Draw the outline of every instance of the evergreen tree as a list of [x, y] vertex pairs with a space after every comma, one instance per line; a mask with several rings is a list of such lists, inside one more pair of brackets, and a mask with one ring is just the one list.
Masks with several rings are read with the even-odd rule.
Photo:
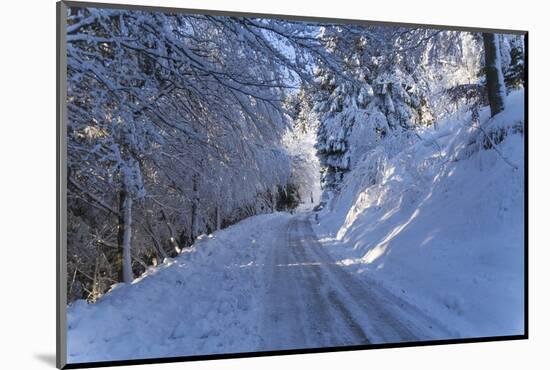
[[[391, 46], [401, 41], [395, 35], [382, 28], [333, 27], [325, 29], [320, 36], [327, 49], [343, 68], [336, 71], [325, 66], [317, 69], [315, 79], [318, 90], [315, 109], [320, 119], [317, 148], [322, 168], [322, 187], [328, 191], [338, 191], [345, 173], [351, 169], [355, 160], [353, 150], [367, 146], [373, 148], [386, 138], [397, 135], [407, 135], [408, 130], [417, 125], [431, 125], [433, 119], [428, 102], [411, 62], [401, 54], [394, 52]], [[351, 145], [352, 140], [359, 143]]]
[[503, 40], [502, 44], [501, 53], [503, 56], [502, 60], [507, 62], [502, 65], [504, 80], [508, 91], [512, 89], [517, 89], [523, 87], [525, 81], [524, 72], [524, 67], [523, 36], [515, 35], [504, 35], [500, 38]]

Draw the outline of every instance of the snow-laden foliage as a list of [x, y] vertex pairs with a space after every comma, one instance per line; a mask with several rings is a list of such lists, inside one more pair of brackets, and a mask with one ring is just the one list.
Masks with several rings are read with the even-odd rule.
[[438, 35], [439, 31], [399, 30], [392, 32], [385, 28], [375, 27], [354, 27], [324, 28], [319, 36], [322, 43], [342, 64], [342, 70], [338, 73], [324, 66], [316, 69], [316, 81], [320, 91], [316, 99], [316, 110], [320, 116], [320, 123], [317, 146], [323, 170], [323, 186], [329, 190], [338, 190], [343, 175], [352, 167], [355, 160], [349, 142], [355, 127], [362, 132], [362, 144], [368, 146], [397, 132], [403, 132], [415, 125], [431, 125], [433, 119], [427, 96], [427, 84], [417, 70], [422, 61], [411, 50], [419, 48], [419, 43], [424, 43]]
[[523, 37], [516, 35], [501, 35], [500, 40], [500, 47], [502, 67], [505, 81], [508, 91], [519, 88], [524, 86], [525, 81], [524, 70], [524, 41]]
[[298, 92], [289, 96], [285, 104], [288, 113], [293, 124], [287, 131], [283, 137], [283, 141], [291, 159], [291, 172], [290, 183], [295, 186], [299, 197], [299, 201], [302, 206], [301, 209], [310, 209], [318, 204], [321, 192], [319, 179], [320, 173], [320, 166], [315, 147], [317, 140], [317, 135], [318, 123], [317, 116], [313, 110], [313, 103], [311, 99], [311, 91], [307, 91], [302, 85]]
[[[340, 190], [346, 174], [366, 156], [393, 157], [412, 142], [420, 140], [419, 131], [466, 107], [478, 124], [480, 107], [487, 102], [481, 34], [416, 28], [323, 24], [313, 22], [73, 7], [69, 8], [67, 32], [68, 182], [68, 290], [70, 299], [85, 297], [93, 301], [117, 281], [131, 281], [135, 275], [190, 246], [199, 235], [225, 227], [251, 215], [317, 204], [320, 197], [319, 177], [327, 199]], [[499, 35], [500, 63], [508, 92], [523, 85], [523, 42], [520, 36]], [[379, 160], [370, 162], [373, 183], [379, 175]], [[499, 141], [499, 133], [490, 136]]]
[[[403, 145], [418, 136], [417, 130], [427, 127], [467, 106], [471, 109], [474, 119], [478, 118], [480, 106], [487, 104], [486, 80], [484, 73], [483, 42], [480, 34], [464, 32], [399, 28], [344, 26], [324, 27], [318, 37], [328, 53], [340, 62], [341, 68], [337, 72], [321, 62], [315, 72], [317, 89], [315, 110], [320, 120], [317, 147], [322, 169], [322, 183], [327, 197], [340, 188], [344, 176], [365, 153], [380, 146], [390, 155], [400, 151]], [[521, 36], [497, 35], [498, 40], [508, 46], [500, 54], [509, 56], [504, 69], [509, 89], [521, 86], [523, 75], [522, 67]]]
[[264, 20], [90, 8], [69, 8], [67, 33], [69, 253], [69, 296], [95, 298], [122, 277], [122, 260], [132, 258], [131, 269], [140, 272], [148, 265], [158, 263], [191, 243], [198, 235], [237, 221], [251, 215], [285, 207], [291, 172], [290, 159], [280, 139], [290, 123], [283, 109], [284, 92], [295, 81], [299, 52], [290, 60], [287, 49], [270, 27], [282, 27]]

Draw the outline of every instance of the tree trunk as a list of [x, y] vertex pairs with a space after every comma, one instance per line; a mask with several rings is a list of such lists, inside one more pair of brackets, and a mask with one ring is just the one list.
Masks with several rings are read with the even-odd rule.
[[119, 250], [117, 258], [117, 268], [119, 272], [119, 281], [122, 282], [129, 283], [133, 281], [132, 263], [131, 256], [131, 234], [132, 212], [132, 198], [126, 191], [122, 190], [120, 193], [120, 204], [118, 232], [118, 248]]
[[271, 193], [272, 194], [271, 201], [272, 199], [271, 206], [271, 211], [273, 214], [276, 210], [277, 200], [278, 195], [278, 191], [276, 187], [274, 185], [273, 190]]
[[485, 65], [488, 97], [492, 117], [504, 109], [504, 99], [506, 95], [506, 89], [505, 87], [501, 64], [500, 51], [497, 35], [492, 33], [484, 33], [483, 37], [485, 53]]
[[193, 243], [198, 236], [199, 236], [198, 217], [199, 200], [198, 195], [198, 182], [196, 174], [193, 178], [193, 195], [191, 209], [191, 240]]
[[219, 204], [217, 204], [216, 209], [216, 230], [220, 230], [222, 226], [221, 208]]

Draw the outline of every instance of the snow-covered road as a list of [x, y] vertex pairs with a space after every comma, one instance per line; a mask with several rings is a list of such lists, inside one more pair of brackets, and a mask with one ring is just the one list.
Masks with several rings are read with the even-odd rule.
[[390, 293], [374, 281], [366, 282], [363, 277], [359, 279], [343, 265], [333, 260], [318, 241], [307, 214], [296, 216], [289, 220], [286, 235], [282, 236], [280, 242], [273, 244], [265, 268], [265, 305], [260, 329], [261, 347], [268, 349], [310, 348], [365, 344], [382, 342], [390, 343], [431, 339], [435, 331], [446, 332], [443, 327], [406, 302]]
[[69, 362], [82, 362], [223, 353], [250, 352], [264, 350], [299, 349], [448, 338], [456, 337], [415, 307], [391, 294], [374, 280], [333, 259], [318, 240], [312, 228], [310, 212], [291, 216], [287, 212], [252, 217], [228, 228], [200, 238], [191, 249], [185, 251], [178, 257], [148, 271], [131, 284], [121, 284], [94, 304], [77, 301], [68, 308], [68, 346]]

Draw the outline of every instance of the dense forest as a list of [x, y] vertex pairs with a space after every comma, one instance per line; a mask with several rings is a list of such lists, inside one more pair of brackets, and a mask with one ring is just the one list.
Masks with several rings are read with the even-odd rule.
[[[484, 131], [479, 143], [483, 149], [495, 149], [508, 133], [500, 127], [485, 130], [479, 125], [482, 108], [489, 105], [492, 117], [505, 109], [507, 94], [524, 86], [524, 42], [522, 36], [394, 26], [363, 25], [91, 8], [69, 8], [67, 29], [68, 185], [68, 254], [67, 287], [69, 303], [79, 298], [94, 302], [118, 282], [128, 283], [148, 269], [180, 254], [201, 236], [219, 230], [254, 215], [293, 210], [307, 204], [322, 209], [341, 191], [348, 173], [367, 155], [380, 151], [389, 158], [415, 142], [439, 145], [424, 132], [436, 132], [439, 121], [456, 113], [469, 114], [469, 125]], [[365, 173], [371, 185], [379, 181], [381, 161], [371, 160]], [[501, 155], [510, 166], [517, 165]]]

